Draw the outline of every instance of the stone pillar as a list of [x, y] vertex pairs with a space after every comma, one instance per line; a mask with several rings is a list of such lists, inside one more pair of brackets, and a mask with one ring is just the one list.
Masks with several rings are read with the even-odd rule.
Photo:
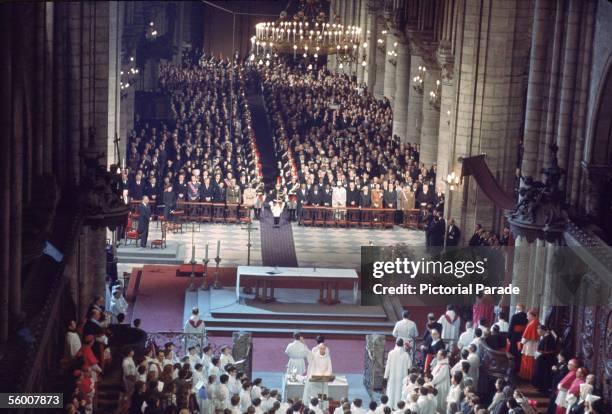
[[414, 91], [411, 91], [410, 66], [410, 55], [409, 44], [406, 38], [398, 38], [396, 73], [396, 90], [394, 104], [392, 134], [399, 136], [402, 142], [406, 142], [407, 117], [408, 111], [408, 105], [409, 95]]
[[[0, 197], [0, 344], [7, 342], [9, 330], [9, 308], [11, 288], [10, 266], [11, 258], [11, 207], [12, 203], [11, 196], [15, 197], [19, 195], [11, 192], [12, 183], [11, 178], [12, 167], [11, 162], [12, 144], [10, 139], [6, 139], [6, 147], [0, 153], [0, 175], [2, 195]], [[13, 41], [12, 24], [11, 26], [13, 5], [9, 3], [0, 4], [0, 100], [5, 103], [11, 102], [12, 90], [12, 51], [10, 46]], [[0, 110], [0, 133], [4, 137], [12, 137], [11, 110]]]
[[362, 41], [358, 48], [357, 69], [357, 80], [358, 84], [362, 84], [366, 82], [366, 69], [367, 65], [363, 67], [362, 62], [365, 61], [367, 63], [368, 59], [367, 54], [368, 48], [363, 49], [363, 44], [369, 42], [367, 34], [367, 25], [368, 17], [367, 0], [360, 0], [359, 6], [358, 24], [362, 31]]
[[[581, 17], [584, 1], [570, 1], [567, 17], [567, 21], [564, 27], [565, 37], [564, 47], [562, 76], [560, 86], [561, 92], [557, 127], [556, 136], [558, 148], [558, 160], [559, 166], [567, 172], [570, 167], [570, 160], [572, 156], [570, 153], [570, 138], [572, 130], [576, 126], [572, 124], [576, 118], [574, 115], [574, 109], [577, 105], [574, 99], [576, 87], [576, 77], [578, 66], [578, 57], [581, 26]], [[561, 180], [561, 185], [564, 187], [569, 176], [565, 173]]]
[[548, 63], [547, 52], [550, 35], [550, 16], [552, 12], [551, 0], [536, 0], [534, 11], [533, 26], [531, 42], [531, 52], [529, 70], [528, 90], [525, 117], [524, 142], [524, 149], [521, 169], [524, 176], [537, 177], [538, 169], [538, 154], [540, 135], [542, 126], [543, 106], [545, 100], [547, 61]]
[[385, 61], [386, 63], [386, 53], [385, 49], [379, 41], [378, 43], [378, 39], [382, 39], [381, 29], [384, 25], [382, 18], [377, 17], [376, 32], [372, 34], [372, 39], [375, 40], [375, 58], [376, 66], [375, 83], [373, 91], [374, 95], [377, 99], [382, 99], [384, 95]]
[[424, 78], [423, 105], [422, 113], [423, 119], [420, 142], [420, 162], [425, 164], [428, 167], [436, 163], [438, 152], [438, 131], [440, 119], [440, 110], [430, 103], [429, 95], [431, 91], [437, 91], [440, 93], [438, 82], [440, 82], [439, 70], [432, 67], [428, 67], [427, 72]]
[[531, 245], [524, 236], [518, 234], [515, 238], [514, 250], [513, 267], [512, 284], [520, 289], [520, 293], [517, 295], [510, 295], [510, 309], [514, 309], [517, 303], [521, 303], [528, 305], [529, 294], [528, 290], [529, 288], [531, 253]]
[[460, 174], [458, 163], [457, 159], [451, 159], [450, 155], [451, 151], [451, 123], [453, 112], [454, 84], [453, 86], [452, 73], [446, 72], [447, 76], [442, 75], [441, 84], [441, 95], [439, 117], [438, 137], [437, 160], [436, 189], [444, 188], [443, 181], [448, 174], [454, 171], [456, 175]]
[[368, 91], [373, 94], [374, 94], [376, 79], [377, 68], [376, 70], [377, 48], [377, 18], [376, 1], [368, 0], [367, 6], [368, 8], [368, 27], [369, 33], [367, 36], [367, 63], [368, 61], [367, 70], [367, 81]]
[[[456, 111], [452, 125], [453, 144], [450, 159], [486, 154], [486, 163], [504, 191], [512, 192], [515, 186], [517, 149], [519, 144], [518, 133], [522, 126], [524, 69], [527, 64], [529, 45], [530, 10], [519, 0], [488, 3], [486, 11], [484, 3], [468, 0], [457, 17], [457, 30], [454, 74]], [[481, 223], [485, 229], [498, 230], [505, 218], [502, 211], [480, 190], [474, 179], [467, 179], [460, 204], [464, 206], [457, 224], [466, 235], [472, 233], [475, 223]], [[497, 51], [491, 56], [491, 50]]]
[[[121, 46], [122, 16], [120, 2], [112, 1], [107, 4], [109, 4], [109, 51], [108, 80], [109, 84], [108, 91], [108, 119], [107, 146], [106, 150], [107, 158], [107, 166], [114, 164], [120, 165], [120, 160], [116, 159], [114, 139], [116, 134], [122, 138], [122, 143], [125, 143], [127, 136], [120, 136], [121, 114], [121, 101], [120, 82], [121, 60]], [[179, 4], [179, 15], [182, 8]]]
[[423, 93], [412, 88], [412, 79], [419, 74], [418, 67], [423, 65], [423, 61], [421, 57], [415, 53], [415, 48], [411, 46], [410, 67], [410, 75], [409, 80], [411, 84], [411, 90], [408, 97], [406, 136], [406, 141], [412, 144], [420, 144], [422, 121], [423, 99]]
[[391, 54], [394, 50], [394, 46], [397, 42], [397, 37], [389, 30], [386, 35], [385, 45], [386, 49], [384, 60], [385, 69], [384, 70], [384, 76], [383, 91], [384, 95], [391, 103], [392, 107], [394, 106], [394, 102], [396, 83], [395, 85], [396, 67], [394, 63], [395, 59]]
[[546, 268], [547, 254], [546, 241], [537, 238], [530, 246], [531, 254], [530, 259], [530, 268], [528, 274], [529, 279], [527, 300], [526, 304], [528, 308], [533, 307], [539, 308], [542, 302], [542, 298], [544, 291], [544, 287], [546, 279]]
[[250, 379], [252, 375], [252, 362], [253, 348], [252, 350], [253, 343], [252, 338], [252, 334], [248, 332], [233, 332], [232, 337], [232, 355], [235, 361], [245, 359], [243, 372], [245, 372]]

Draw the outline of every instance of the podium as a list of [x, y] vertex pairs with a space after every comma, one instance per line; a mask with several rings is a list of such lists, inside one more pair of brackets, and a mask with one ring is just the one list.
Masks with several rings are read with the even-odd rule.
[[312, 397], [316, 396], [319, 400], [320, 408], [325, 411], [327, 410], [329, 405], [328, 401], [329, 397], [329, 384], [335, 380], [335, 375], [313, 375], [306, 381], [311, 384], [306, 384], [304, 392], [303, 400], [305, 403], [309, 402]]

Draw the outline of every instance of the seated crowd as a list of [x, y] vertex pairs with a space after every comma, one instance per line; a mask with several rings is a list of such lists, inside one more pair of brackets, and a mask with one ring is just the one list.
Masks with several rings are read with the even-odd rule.
[[156, 205], [164, 205], [164, 216], [170, 219], [178, 201], [203, 201], [223, 203], [240, 203], [244, 202], [255, 203], [255, 191], [262, 183], [262, 172], [254, 133], [251, 127], [251, 116], [245, 96], [245, 79], [242, 67], [213, 57], [201, 60], [201, 65], [180, 67], [171, 65], [161, 66], [159, 82], [162, 90], [170, 95], [174, 122], [173, 126], [137, 122], [128, 142], [128, 166], [123, 170], [122, 183], [125, 200], [140, 200], [145, 195]]
[[303, 66], [282, 61], [261, 70], [264, 95], [269, 118], [272, 125], [279, 167], [282, 171], [281, 181], [285, 194], [291, 197], [297, 211], [304, 205], [337, 207], [386, 208], [402, 211], [428, 206], [433, 207], [443, 202], [444, 197], [440, 190], [435, 192], [436, 166], [426, 166], [419, 162], [419, 146], [400, 142], [398, 136], [392, 136], [392, 111], [388, 100], [379, 100], [359, 88], [354, 78], [322, 69], [309, 71]]

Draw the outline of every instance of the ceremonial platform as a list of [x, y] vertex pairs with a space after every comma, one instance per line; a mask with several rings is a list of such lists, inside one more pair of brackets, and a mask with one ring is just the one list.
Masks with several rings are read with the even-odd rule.
[[141, 247], [135, 243], [126, 245], [123, 243], [117, 247], [117, 258], [120, 263], [137, 264], [183, 264], [185, 255], [185, 246], [183, 241], [177, 240], [168, 240], [165, 248], [161, 248]]

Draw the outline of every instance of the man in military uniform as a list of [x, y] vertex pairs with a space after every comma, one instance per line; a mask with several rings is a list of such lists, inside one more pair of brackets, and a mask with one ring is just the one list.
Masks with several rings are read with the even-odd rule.
[[235, 177], [230, 180], [230, 184], [226, 189], [225, 200], [227, 204], [239, 204], [241, 200], [241, 192], [239, 187], [237, 186]]

